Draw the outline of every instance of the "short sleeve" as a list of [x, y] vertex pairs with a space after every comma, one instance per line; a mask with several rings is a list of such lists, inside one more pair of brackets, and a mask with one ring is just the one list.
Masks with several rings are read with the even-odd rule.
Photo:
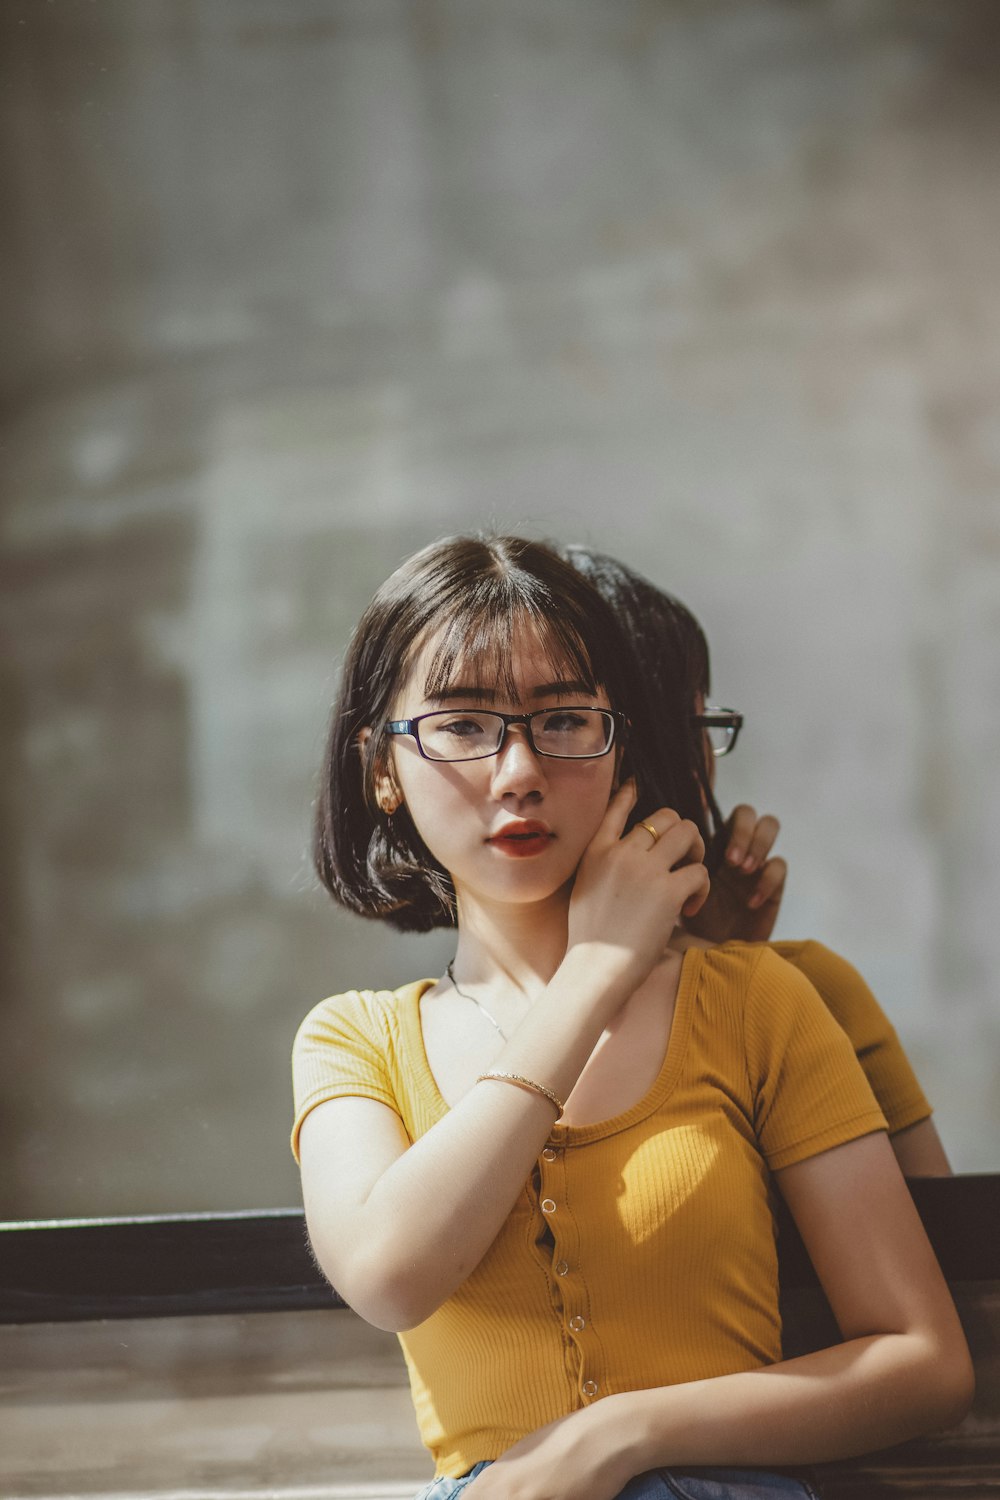
[[355, 1096], [370, 1098], [400, 1112], [391, 1082], [388, 1061], [390, 1046], [385, 1020], [372, 992], [351, 991], [323, 1001], [310, 1012], [298, 1030], [293, 1047], [292, 1063], [295, 1116], [291, 1139], [292, 1151], [297, 1161], [299, 1133], [306, 1115], [319, 1104], [338, 1097]]
[[889, 1131], [894, 1134], [930, 1117], [932, 1110], [894, 1028], [861, 974], [847, 960], [817, 941], [773, 945], [777, 952], [798, 968], [813, 984], [836, 1021], [845, 1032], [887, 1120]]
[[796, 968], [765, 948], [751, 973], [744, 1015], [746, 1057], [754, 1105], [755, 1129], [769, 1168], [777, 1170], [874, 1131], [887, 1129], [886, 1122], [847, 1036], [834, 1020], [816, 990]]

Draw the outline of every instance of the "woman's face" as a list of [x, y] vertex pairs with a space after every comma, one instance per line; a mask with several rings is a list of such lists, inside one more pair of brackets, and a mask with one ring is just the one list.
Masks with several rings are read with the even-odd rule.
[[[530, 746], [523, 726], [510, 726], [501, 750], [492, 757], [460, 763], [424, 760], [412, 736], [397, 736], [392, 739], [391, 764], [393, 783], [424, 842], [452, 878], [460, 902], [527, 903], [547, 900], [569, 886], [584, 851], [600, 824], [616, 782], [617, 747], [599, 758], [571, 760], [539, 756]], [[393, 718], [409, 718], [444, 709], [488, 709], [516, 713], [563, 706], [611, 707], [605, 692], [588, 690], [571, 667], [554, 663], [536, 630], [526, 623], [515, 635], [513, 675], [517, 690], [514, 701], [499, 701], [492, 683], [482, 681], [482, 670], [458, 668], [445, 698], [425, 697], [425, 685], [439, 637], [431, 636], [420, 650], [393, 706]]]

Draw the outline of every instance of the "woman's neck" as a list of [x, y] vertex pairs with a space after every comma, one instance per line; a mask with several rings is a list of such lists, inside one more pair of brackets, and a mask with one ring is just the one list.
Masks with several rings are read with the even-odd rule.
[[487, 986], [512, 987], [531, 1000], [548, 984], [565, 956], [567, 943], [567, 918], [570, 892], [568, 887], [543, 902], [520, 905], [505, 904], [497, 907], [460, 894], [458, 904], [458, 940], [453, 967], [460, 981]]

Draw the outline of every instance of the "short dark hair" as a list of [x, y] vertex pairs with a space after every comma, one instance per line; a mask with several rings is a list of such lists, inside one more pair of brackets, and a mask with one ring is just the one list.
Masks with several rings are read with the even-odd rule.
[[668, 805], [697, 824], [708, 847], [718, 840], [724, 822], [712, 789], [709, 753], [702, 730], [690, 722], [696, 700], [707, 697], [710, 689], [710, 656], [706, 635], [695, 617], [679, 599], [651, 583], [648, 579], [611, 556], [572, 544], [562, 554], [584, 575], [614, 611], [636, 655], [644, 685], [655, 753], [652, 777], [646, 791], [654, 806]]
[[[644, 792], [653, 768], [645, 700], [633, 653], [612, 607], [580, 572], [545, 543], [516, 537], [457, 536], [438, 541], [411, 557], [382, 585], [363, 614], [346, 653], [340, 691], [333, 710], [316, 809], [313, 856], [320, 880], [339, 903], [364, 916], [380, 918], [407, 932], [455, 925], [455, 894], [448, 872], [432, 857], [403, 805], [390, 815], [379, 809], [375, 786], [389, 764], [387, 726], [401, 683], [431, 629], [442, 632], [425, 683], [426, 695], [442, 695], [457, 668], [481, 664], [500, 693], [513, 699], [512, 648], [517, 627], [525, 622], [535, 626], [554, 659], [591, 687], [603, 686], [611, 704], [628, 718], [622, 775], [635, 774], [641, 796], [632, 820], [660, 805]], [[361, 750], [358, 736], [367, 727], [372, 734]]]

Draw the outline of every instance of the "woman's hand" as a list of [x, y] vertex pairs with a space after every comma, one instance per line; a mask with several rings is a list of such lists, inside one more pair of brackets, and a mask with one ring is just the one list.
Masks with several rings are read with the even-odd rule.
[[626, 782], [611, 799], [605, 817], [583, 855], [575, 880], [568, 915], [568, 954], [578, 945], [595, 945], [622, 969], [632, 990], [640, 984], [662, 956], [667, 940], [682, 916], [691, 918], [699, 911], [709, 892], [709, 877], [704, 865], [704, 844], [696, 825], [663, 807], [623, 834], [636, 800], [635, 784]]
[[474, 1479], [463, 1493], [475, 1500], [614, 1500], [634, 1475], [628, 1456], [620, 1451], [621, 1445], [610, 1417], [614, 1403], [602, 1401], [561, 1418], [522, 1439]]
[[693, 919], [686, 917], [684, 925], [695, 936], [717, 943], [735, 940], [754, 942], [767, 941], [772, 934], [783, 895], [787, 872], [786, 862], [780, 857], [769, 857], [781, 825], [776, 818], [767, 814], [759, 816], [753, 807], [742, 803], [734, 809], [723, 830], [724, 850], [717, 868], [712, 875], [710, 895]]

